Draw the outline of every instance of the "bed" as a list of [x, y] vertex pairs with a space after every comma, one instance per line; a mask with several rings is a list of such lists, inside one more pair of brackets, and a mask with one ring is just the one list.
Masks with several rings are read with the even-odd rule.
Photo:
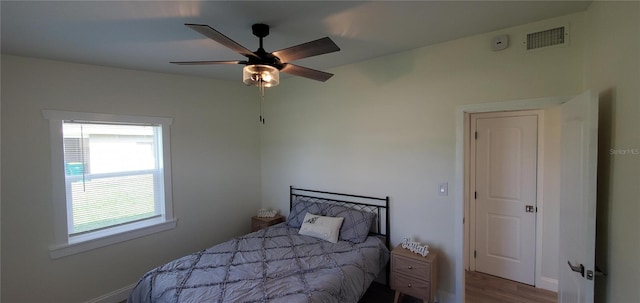
[[358, 302], [374, 279], [384, 272], [388, 278], [389, 243], [389, 197], [382, 198], [305, 189], [290, 187], [290, 213], [286, 221], [230, 240], [201, 251], [179, 258], [147, 272], [139, 281], [128, 298], [129, 303], [177, 302]]

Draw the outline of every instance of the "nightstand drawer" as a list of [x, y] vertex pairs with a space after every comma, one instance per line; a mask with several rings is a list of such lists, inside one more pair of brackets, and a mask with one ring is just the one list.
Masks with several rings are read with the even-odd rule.
[[395, 273], [392, 277], [391, 282], [391, 288], [402, 293], [408, 294], [414, 297], [429, 300], [431, 296], [431, 287], [430, 283], [424, 280], [414, 278], [406, 275], [400, 274]]
[[392, 255], [392, 261], [393, 265], [392, 267], [394, 272], [404, 274], [425, 280], [430, 280], [431, 274], [431, 265], [426, 262], [417, 261], [416, 259], [408, 258], [396, 255]]

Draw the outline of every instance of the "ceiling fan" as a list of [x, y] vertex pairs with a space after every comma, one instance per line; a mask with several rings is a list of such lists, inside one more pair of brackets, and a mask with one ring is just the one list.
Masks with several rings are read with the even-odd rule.
[[263, 38], [269, 35], [269, 26], [265, 24], [252, 24], [252, 33], [259, 38], [259, 48], [253, 52], [209, 26], [202, 24], [185, 24], [186, 26], [199, 33], [246, 57], [248, 60], [218, 61], [181, 61], [169, 63], [181, 65], [205, 65], [228, 64], [243, 64], [243, 82], [248, 85], [254, 85], [261, 88], [279, 85], [279, 71], [293, 75], [324, 82], [331, 78], [333, 74], [313, 69], [292, 64], [290, 62], [296, 60], [333, 52], [341, 50], [330, 38], [326, 37], [269, 53], [263, 49]]

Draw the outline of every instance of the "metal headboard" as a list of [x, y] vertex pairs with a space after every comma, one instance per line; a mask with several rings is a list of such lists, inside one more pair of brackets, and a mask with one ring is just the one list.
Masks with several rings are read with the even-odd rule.
[[[389, 196], [383, 198], [359, 195], [347, 194], [332, 192], [307, 189], [297, 188], [290, 186], [290, 210], [292, 209], [294, 201], [296, 197], [302, 197], [312, 199], [316, 199], [323, 203], [332, 203], [337, 204], [351, 208], [373, 212], [377, 214], [376, 218], [377, 226], [376, 230], [369, 233], [372, 235], [383, 237], [387, 248], [391, 250], [390, 243], [390, 234]], [[384, 217], [384, 229], [382, 226], [382, 217]]]

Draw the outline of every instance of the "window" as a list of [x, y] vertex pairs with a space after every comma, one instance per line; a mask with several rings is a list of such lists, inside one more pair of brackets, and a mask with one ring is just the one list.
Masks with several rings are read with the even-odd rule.
[[42, 113], [50, 122], [54, 203], [55, 244], [51, 251], [51, 257], [56, 258], [96, 248], [175, 227], [175, 221], [172, 216], [169, 152], [169, 128], [172, 118], [124, 116], [46, 110]]

